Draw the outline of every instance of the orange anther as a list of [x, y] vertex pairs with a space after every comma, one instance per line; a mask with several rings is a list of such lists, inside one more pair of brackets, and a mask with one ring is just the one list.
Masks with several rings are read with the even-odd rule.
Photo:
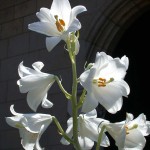
[[106, 82], [106, 79], [102, 78], [99, 78], [99, 80]]
[[60, 24], [64, 26], [65, 26], [65, 24], [64, 20], [60, 19], [59, 20]]
[[59, 32], [63, 31], [63, 27], [61, 25], [57, 20], [56, 23], [55, 23], [57, 28]]
[[101, 83], [103, 84], [98, 84], [98, 87], [105, 87], [107, 85], [105, 84]]

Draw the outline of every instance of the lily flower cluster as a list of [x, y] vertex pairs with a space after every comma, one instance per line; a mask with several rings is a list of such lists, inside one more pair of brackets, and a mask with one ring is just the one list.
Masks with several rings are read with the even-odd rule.
[[[59, 141], [64, 145], [72, 144], [76, 150], [91, 150], [96, 142], [96, 150], [100, 150], [100, 146], [107, 147], [111, 145], [107, 134], [110, 134], [114, 140], [119, 150], [126, 150], [130, 149], [137, 150], [142, 150], [145, 146], [146, 142], [146, 138], [144, 137], [150, 135], [150, 121], [146, 121], [146, 117], [142, 112], [138, 117], [134, 119], [133, 114], [127, 112], [125, 121], [113, 123], [102, 118], [98, 118], [96, 108], [100, 104], [110, 113], [113, 115], [122, 109], [123, 101], [123, 97], [128, 97], [130, 91], [130, 87], [124, 79], [129, 65], [129, 60], [127, 56], [124, 56], [120, 58], [113, 58], [104, 52], [97, 52], [96, 55], [95, 62], [88, 64], [83, 73], [77, 78], [76, 63], [76, 56], [79, 52], [80, 46], [78, 38], [79, 38], [79, 31], [81, 28], [81, 24], [77, 17], [77, 15], [85, 11], [87, 11], [85, 7], [80, 5], [73, 8], [72, 9], [68, 0], [53, 0], [52, 4], [50, 9], [46, 8], [42, 8], [36, 14], [40, 21], [29, 24], [28, 28], [33, 31], [46, 35], [46, 47], [49, 53], [62, 39], [66, 45], [66, 49], [72, 65], [73, 79], [72, 92], [68, 93], [64, 88], [59, 77], [53, 74], [46, 73], [41, 71], [45, 64], [39, 61], [32, 64], [33, 69], [23, 65], [23, 61], [19, 64], [18, 71], [20, 78], [17, 82], [21, 93], [27, 93], [27, 104], [35, 113], [24, 114], [15, 112], [13, 103], [10, 107], [10, 110], [13, 116], [11, 117], [6, 117], [6, 122], [11, 126], [20, 130], [19, 131], [22, 145], [25, 150], [40, 150], [44, 149], [40, 145], [40, 138], [50, 124], [54, 121], [62, 137]], [[56, 117], [49, 114], [36, 113], [40, 104], [44, 108], [51, 109], [54, 107], [52, 102], [47, 99], [48, 92], [55, 82], [57, 83], [60, 89], [65, 96], [72, 104], [72, 116], [68, 119], [67, 124], [68, 128], [64, 131]], [[78, 83], [83, 87], [83, 91], [79, 99], [77, 97]], [[81, 108], [81, 112], [77, 111]]]

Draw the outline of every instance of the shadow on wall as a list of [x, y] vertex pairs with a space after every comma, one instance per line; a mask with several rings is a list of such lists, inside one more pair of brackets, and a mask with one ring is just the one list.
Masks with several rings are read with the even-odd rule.
[[[150, 93], [149, 88], [150, 83], [149, 76], [150, 78], [149, 67], [150, 63], [149, 62], [150, 40], [149, 35], [150, 37], [150, 11], [144, 14], [136, 21], [132, 24], [124, 34], [120, 40], [112, 55], [114, 57], [120, 57], [120, 58], [124, 55], [126, 55], [129, 59], [129, 68], [127, 72], [125, 80], [126, 80], [130, 87], [130, 93], [128, 97], [129, 98], [124, 98], [123, 105], [122, 109], [116, 114], [113, 117], [107, 113], [106, 114], [105, 118], [110, 120], [113, 122], [121, 121], [125, 119], [126, 113], [127, 112], [131, 113], [134, 115], [135, 119], [139, 114], [144, 113], [149, 121], [150, 121], [149, 101], [150, 97]], [[146, 137], [147, 142], [145, 147], [144, 150], [149, 150], [150, 148], [150, 137]], [[105, 149], [110, 149], [112, 150], [112, 146], [111, 148], [107, 148]], [[118, 148], [114, 147], [113, 150], [116, 148], [117, 149]]]

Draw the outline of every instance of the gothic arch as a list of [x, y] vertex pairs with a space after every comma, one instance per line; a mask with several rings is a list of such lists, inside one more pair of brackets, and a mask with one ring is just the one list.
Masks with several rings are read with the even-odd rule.
[[102, 12], [99, 8], [99, 11], [94, 19], [91, 24], [90, 29], [86, 36], [87, 38], [86, 40], [91, 42], [91, 46], [87, 55], [87, 61], [92, 59], [95, 55], [96, 50], [97, 52], [97, 47], [99, 51], [105, 51], [110, 54], [112, 53], [116, 45], [120, 39], [123, 34], [133, 22], [137, 20], [140, 16], [149, 10], [150, 10], [150, 1], [148, 0], [125, 0], [127, 1], [122, 0], [118, 0], [116, 1], [112, 1], [111, 5], [110, 3]]

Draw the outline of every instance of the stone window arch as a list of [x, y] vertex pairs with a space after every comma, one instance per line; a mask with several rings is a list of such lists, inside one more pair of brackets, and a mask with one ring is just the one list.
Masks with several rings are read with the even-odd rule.
[[[115, 1], [111, 0], [113, 1], [107, 6], [102, 9], [102, 11], [100, 7], [97, 13], [91, 22], [90, 26], [87, 31], [85, 28], [85, 32], [84, 34], [86, 38], [85, 40], [91, 43], [89, 49], [87, 53], [87, 61], [93, 59], [97, 50], [101, 51], [105, 51], [110, 54], [113, 53], [115, 47], [124, 33], [132, 24], [135, 21], [146, 12], [150, 10], [150, 1], [148, 0], [129, 0], [123, 1], [125, 0], [119, 0]], [[99, 5], [101, 5], [101, 2], [99, 2]]]

